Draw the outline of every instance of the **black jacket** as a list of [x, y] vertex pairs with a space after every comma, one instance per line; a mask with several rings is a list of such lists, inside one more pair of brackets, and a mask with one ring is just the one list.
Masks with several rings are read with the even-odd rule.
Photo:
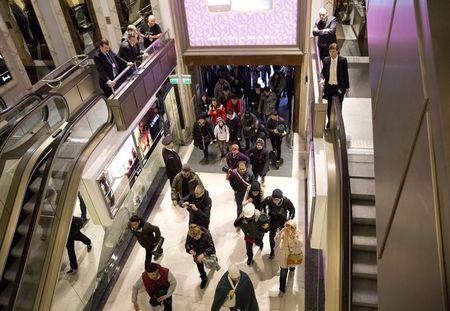
[[229, 136], [229, 141], [232, 143], [238, 140], [239, 137], [240, 139], [241, 133], [241, 123], [239, 118], [236, 113], [233, 119], [226, 118], [226, 125], [228, 126], [230, 135]]
[[[111, 88], [107, 86], [106, 82], [109, 80], [114, 80], [113, 68], [111, 63], [110, 63], [105, 55], [99, 49], [94, 56], [94, 60], [99, 76], [99, 80], [100, 86], [104, 92], [107, 97], [112, 93]], [[110, 50], [108, 54], [115, 63], [118, 70], [118, 75], [126, 66], [128, 62], [123, 59]]]
[[204, 227], [208, 227], [210, 222], [210, 215], [212, 202], [207, 190], [205, 190], [204, 196], [200, 198], [196, 198], [194, 193], [191, 193], [186, 197], [181, 200], [180, 204], [184, 204], [182, 203], [187, 202], [194, 205], [199, 209], [196, 211], [191, 208], [186, 208], [189, 213], [189, 224], [196, 224]]
[[269, 152], [264, 148], [260, 150], [255, 146], [255, 147], [250, 148], [247, 153], [250, 158], [250, 161], [252, 165], [252, 170], [254, 171], [258, 171], [259, 175], [264, 176], [266, 175], [269, 170], [269, 162], [270, 164], [269, 156]]
[[206, 255], [210, 256], [211, 255], [216, 254], [214, 243], [211, 236], [209, 232], [206, 228], [202, 227], [201, 226], [202, 234], [199, 240], [190, 237], [189, 234], [187, 235], [185, 245], [186, 252], [189, 253], [190, 249], [195, 251], [197, 255], [199, 255], [203, 253]]
[[229, 182], [233, 190], [239, 194], [240, 195], [244, 196], [246, 191], [248, 187], [255, 179], [254, 175], [248, 170], [242, 175], [238, 172], [238, 169], [233, 169], [231, 172]]
[[161, 236], [160, 230], [159, 227], [158, 227], [147, 222], [141, 221], [137, 230], [136, 231], [132, 230], [131, 230], [133, 234], [136, 238], [140, 245], [144, 248], [153, 248], [158, 242]]
[[133, 46], [132, 47], [128, 40], [126, 40], [121, 43], [118, 54], [119, 56], [128, 62], [133, 62], [133, 63], [137, 60], [139, 56], [143, 55], [143, 53], [140, 48], [138, 43], [137, 43]]
[[293, 219], [295, 215], [295, 209], [291, 201], [287, 197], [283, 197], [280, 205], [275, 205], [272, 200], [272, 196], [268, 196], [268, 197], [264, 199], [261, 205], [264, 212], [270, 217], [271, 225], [276, 225], [276, 223], [285, 223], [289, 219]]
[[173, 181], [176, 175], [180, 172], [182, 167], [182, 163], [179, 156], [176, 152], [172, 150], [168, 150], [167, 148], [163, 148], [162, 152], [162, 156], [166, 167], [166, 173], [169, 180]]
[[319, 19], [316, 20], [313, 30], [313, 34], [314, 36], [318, 36], [318, 45], [321, 46], [327, 47], [332, 43], [337, 43], [335, 31], [336, 32], [337, 21], [336, 17], [332, 16], [329, 16], [325, 22], [324, 22]]
[[[348, 63], [346, 57], [338, 56], [336, 73], [339, 91], [340, 89], [343, 95], [346, 91], [350, 86], [349, 82], [348, 67]], [[323, 67], [321, 73], [321, 75], [325, 81], [324, 90], [324, 94], [327, 95], [327, 88], [329, 80], [330, 74], [331, 60], [331, 56], [326, 56], [323, 61]]]
[[204, 122], [206, 123], [202, 126], [198, 123], [200, 122], [195, 122], [193, 129], [193, 133], [194, 145], [195, 146], [202, 150], [208, 145], [210, 144], [214, 137], [214, 134], [211, 126], [209, 122]]
[[268, 119], [267, 124], [267, 129], [269, 133], [269, 137], [278, 136], [282, 135], [280, 134], [282, 133], [278, 133], [277, 129], [278, 125], [283, 124], [285, 127], [287, 133], [289, 130], [288, 124], [287, 123], [282, 117], [278, 117], [278, 120], [274, 120], [271, 118]]

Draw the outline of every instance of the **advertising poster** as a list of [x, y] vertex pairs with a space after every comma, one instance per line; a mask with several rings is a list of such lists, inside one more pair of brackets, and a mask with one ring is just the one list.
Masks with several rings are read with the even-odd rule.
[[190, 45], [192, 47], [219, 46], [249, 46], [258, 45], [262, 46], [285, 45], [297, 45], [297, 14], [297, 4], [298, 0], [184, 0], [184, 4]]

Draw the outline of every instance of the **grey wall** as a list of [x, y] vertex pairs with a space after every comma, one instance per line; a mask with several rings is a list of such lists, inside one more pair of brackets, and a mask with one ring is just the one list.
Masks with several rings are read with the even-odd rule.
[[379, 310], [448, 310], [449, 298], [448, 286], [450, 263], [450, 168], [450, 66], [449, 55], [450, 1], [400, 0], [395, 1], [381, 0], [371, 0], [368, 9], [368, 30], [371, 86], [372, 90], [375, 158], [378, 258], [378, 274]]

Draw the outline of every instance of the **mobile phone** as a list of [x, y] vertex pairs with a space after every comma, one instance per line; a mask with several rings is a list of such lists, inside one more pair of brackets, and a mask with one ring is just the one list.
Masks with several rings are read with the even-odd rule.
[[207, 1], [208, 9], [211, 12], [227, 12], [231, 10], [231, 0], [209, 0]]

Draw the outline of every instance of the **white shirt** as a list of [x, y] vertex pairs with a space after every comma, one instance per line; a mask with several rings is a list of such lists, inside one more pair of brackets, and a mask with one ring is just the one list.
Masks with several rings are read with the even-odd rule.
[[334, 60], [331, 56], [330, 58], [330, 66], [329, 79], [328, 84], [331, 85], [338, 85], [337, 76], [337, 64], [338, 58], [337, 56]]

